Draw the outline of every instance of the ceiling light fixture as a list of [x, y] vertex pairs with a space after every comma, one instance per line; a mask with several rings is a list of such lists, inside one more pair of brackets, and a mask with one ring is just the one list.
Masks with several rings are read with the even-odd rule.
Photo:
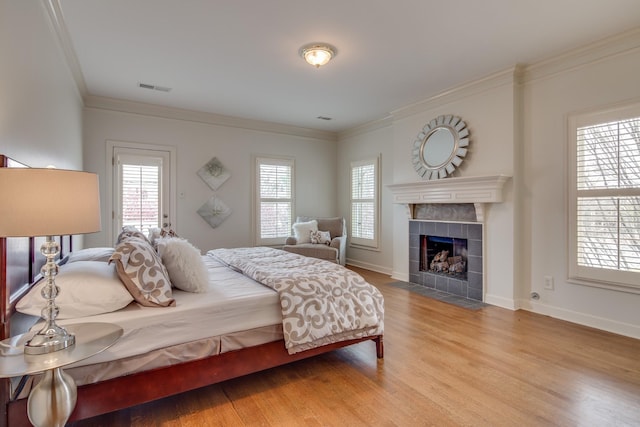
[[301, 47], [299, 51], [300, 56], [308, 63], [318, 68], [322, 65], [327, 64], [336, 54], [336, 49], [331, 45], [324, 43], [313, 43]]

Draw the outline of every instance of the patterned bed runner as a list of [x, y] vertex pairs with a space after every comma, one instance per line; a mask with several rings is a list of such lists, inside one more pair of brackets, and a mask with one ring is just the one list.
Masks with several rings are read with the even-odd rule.
[[384, 302], [383, 297], [377, 288], [367, 283], [360, 275], [337, 264], [265, 247], [255, 248], [217, 249], [209, 251], [208, 255], [216, 258], [249, 277], [275, 290], [279, 293], [283, 317], [283, 326], [286, 348], [290, 354], [331, 343], [351, 339], [383, 334]]

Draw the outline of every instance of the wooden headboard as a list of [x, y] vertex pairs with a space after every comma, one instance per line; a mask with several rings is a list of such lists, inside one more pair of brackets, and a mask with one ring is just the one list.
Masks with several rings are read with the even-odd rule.
[[[12, 238], [0, 238], [0, 339], [4, 339], [21, 332], [12, 330], [10, 320], [15, 311], [15, 304], [33, 285], [39, 277], [41, 268], [45, 262], [45, 258], [40, 252], [40, 248], [46, 237], [24, 238], [10, 237]], [[61, 247], [60, 258], [72, 250], [72, 236], [55, 236]], [[26, 165], [0, 154], [0, 167], [27, 167]], [[2, 200], [1, 203], [11, 203], [11, 200]]]

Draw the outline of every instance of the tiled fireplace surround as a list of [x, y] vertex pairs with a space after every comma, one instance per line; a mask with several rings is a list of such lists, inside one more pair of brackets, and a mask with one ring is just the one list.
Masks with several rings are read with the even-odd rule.
[[[441, 222], [420, 220], [409, 220], [409, 282], [470, 299], [483, 301], [483, 264], [482, 223]], [[428, 236], [426, 235], [467, 239], [467, 280], [463, 280], [443, 274], [434, 273], [429, 271], [420, 271], [420, 236]]]
[[[409, 279], [412, 283], [439, 290], [474, 300], [484, 301], [484, 250], [483, 237], [487, 231], [484, 229], [485, 219], [485, 204], [502, 202], [502, 191], [504, 184], [511, 177], [503, 175], [496, 176], [460, 177], [389, 185], [393, 198], [393, 203], [405, 205], [409, 223]], [[467, 263], [467, 280], [461, 280], [453, 277], [420, 270], [420, 235], [436, 236], [467, 239], [468, 258]]]

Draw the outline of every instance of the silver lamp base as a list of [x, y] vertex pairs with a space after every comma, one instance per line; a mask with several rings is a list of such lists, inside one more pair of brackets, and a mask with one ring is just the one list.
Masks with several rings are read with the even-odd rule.
[[24, 347], [24, 353], [30, 355], [37, 355], [50, 353], [68, 348], [75, 344], [75, 336], [68, 333], [66, 329], [56, 324], [55, 320], [58, 315], [59, 310], [55, 303], [55, 299], [59, 292], [59, 288], [55, 285], [55, 278], [58, 273], [58, 267], [54, 260], [59, 253], [59, 245], [52, 236], [47, 236], [45, 241], [41, 247], [41, 253], [46, 257], [46, 262], [42, 267], [41, 271], [45, 284], [41, 291], [42, 296], [46, 301], [46, 306], [41, 310], [41, 315], [45, 322], [45, 326], [28, 341]]
[[65, 329], [55, 325], [54, 331], [48, 330], [44, 334], [42, 330], [31, 338], [24, 346], [24, 354], [35, 355], [45, 354], [65, 349], [75, 345], [75, 336], [68, 333]]

